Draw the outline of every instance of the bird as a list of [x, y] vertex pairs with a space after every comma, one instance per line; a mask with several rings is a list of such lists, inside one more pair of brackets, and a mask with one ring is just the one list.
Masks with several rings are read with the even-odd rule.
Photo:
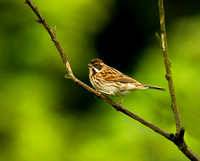
[[122, 96], [122, 98], [120, 102], [120, 106], [121, 105], [124, 99], [125, 95], [126, 95], [135, 90], [142, 90], [150, 88], [151, 89], [155, 89], [163, 91], [165, 91], [165, 89], [157, 86], [147, 85], [148, 84], [143, 84], [128, 76], [124, 74], [116, 69], [105, 64], [101, 59], [95, 58], [96, 59], [92, 59], [90, 63], [88, 64], [89, 70], [89, 78], [90, 82], [92, 85], [96, 90], [97, 91], [103, 94], [110, 95], [108, 96], [118, 97]]

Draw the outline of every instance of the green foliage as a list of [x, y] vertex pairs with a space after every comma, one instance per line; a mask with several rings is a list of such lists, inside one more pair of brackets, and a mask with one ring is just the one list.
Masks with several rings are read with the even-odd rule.
[[[64, 78], [65, 68], [48, 34], [40, 24], [34, 22], [36, 17], [27, 5], [16, 0], [9, 1], [1, 0], [0, 5], [0, 52], [0, 161], [66, 161], [70, 160], [75, 161], [83, 160], [92, 161], [113, 160], [117, 161], [126, 160], [148, 161], [169, 160], [188, 160], [185, 156], [171, 143], [144, 126], [116, 111], [109, 105], [93, 96], [71, 82]], [[114, 1], [100, 0], [78, 0], [56, 1], [50, 0], [33, 2], [38, 8], [51, 27], [57, 26], [56, 34], [71, 64], [74, 74], [83, 80], [88, 80], [87, 64], [92, 58], [97, 57], [97, 52], [94, 46], [95, 35], [101, 32], [104, 26], [110, 22], [115, 5]], [[186, 140], [191, 148], [200, 156], [199, 120], [200, 106], [199, 96], [200, 92], [200, 86], [198, 81], [200, 66], [199, 62], [200, 58], [200, 30], [199, 15], [177, 19], [167, 30], [169, 45], [169, 52], [172, 64], [172, 69], [180, 112], [183, 125], [186, 129]], [[175, 131], [174, 119], [170, 106], [169, 92], [147, 90], [145, 91], [136, 91], [125, 97], [123, 105], [132, 111], [171, 133]], [[144, 46], [143, 52], [145, 56], [140, 59], [136, 74], [128, 74], [141, 82], [167, 88], [167, 83], [164, 77], [165, 71], [159, 43]], [[121, 98], [112, 98], [118, 102]]]

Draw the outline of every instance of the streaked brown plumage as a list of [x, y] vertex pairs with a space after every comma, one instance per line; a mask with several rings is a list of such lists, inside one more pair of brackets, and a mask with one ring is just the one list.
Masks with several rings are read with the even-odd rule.
[[121, 101], [120, 104], [122, 103], [124, 96], [128, 94], [132, 91], [138, 89], [147, 89], [149, 88], [161, 90], [165, 90], [165, 89], [160, 87], [148, 85], [140, 83], [134, 79], [109, 66], [105, 64], [104, 64], [102, 60], [95, 58], [97, 59], [94, 59], [88, 64], [89, 68], [89, 79], [93, 87], [97, 90], [102, 93], [108, 94], [109, 95], [118, 97], [119, 96], [123, 96]]

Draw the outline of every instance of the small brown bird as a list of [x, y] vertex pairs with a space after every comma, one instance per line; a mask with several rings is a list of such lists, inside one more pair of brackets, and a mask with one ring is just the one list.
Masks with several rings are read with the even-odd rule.
[[140, 83], [134, 79], [109, 66], [105, 64], [104, 64], [102, 60], [95, 58], [97, 59], [94, 59], [88, 64], [89, 68], [89, 79], [93, 87], [98, 91], [105, 94], [112, 96], [117, 96], [115, 97], [123, 96], [120, 102], [121, 105], [125, 95], [129, 94], [131, 91], [139, 89], [139, 90], [146, 89], [150, 88], [164, 91], [165, 89], [160, 87], [144, 84]]

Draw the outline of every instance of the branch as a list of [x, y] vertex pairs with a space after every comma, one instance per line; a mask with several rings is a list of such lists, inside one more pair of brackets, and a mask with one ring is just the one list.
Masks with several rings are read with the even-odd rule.
[[[37, 16], [40, 19], [36, 21], [40, 23], [46, 28], [46, 29], [55, 45], [66, 67], [67, 73], [65, 76], [68, 80], [69, 79], [83, 88], [89, 92], [93, 94], [99, 98], [105, 101], [111, 105], [118, 111], [119, 111], [132, 118], [138, 121], [149, 128], [153, 130], [157, 133], [163, 136], [169, 140], [175, 143], [177, 146], [181, 144], [184, 140], [179, 138], [183, 138], [182, 135], [175, 135], [171, 133], [165, 131], [153, 124], [137, 115], [133, 113], [127, 109], [121, 106], [121, 105], [114, 102], [110, 99], [104, 95], [103, 95], [84, 83], [75, 77], [71, 69], [70, 64], [59, 42], [58, 41], [55, 33], [56, 27], [54, 27], [54, 31], [51, 30], [51, 29], [46, 22], [37, 9], [31, 2], [30, 0], [26, 0], [25, 3], [26, 3], [30, 6], [33, 11]], [[178, 141], [178, 140], [182, 140], [183, 141]], [[184, 145], [188, 146], [185, 144], [184, 144]]]
[[166, 75], [165, 75], [168, 82], [170, 94], [172, 102], [172, 108], [175, 118], [176, 128], [176, 132], [179, 133], [182, 127], [181, 124], [179, 114], [179, 110], [177, 104], [175, 92], [172, 76], [171, 68], [171, 64], [169, 60], [168, 53], [168, 49], [166, 33], [165, 22], [165, 13], [163, 4], [163, 0], [158, 0], [159, 12], [160, 18], [161, 36], [161, 45], [163, 53], [165, 66], [166, 70]]
[[169, 89], [172, 103], [172, 109], [174, 114], [176, 126], [176, 132], [175, 137], [171, 140], [189, 159], [194, 160], [200, 160], [200, 158], [194, 153], [189, 148], [186, 143], [184, 139], [184, 136], [185, 130], [181, 125], [180, 119], [178, 106], [177, 104], [174, 86], [172, 76], [171, 68], [171, 64], [169, 60], [168, 51], [167, 38], [166, 34], [165, 19], [165, 13], [164, 9], [163, 0], [158, 0], [159, 14], [160, 18], [161, 36], [160, 40], [158, 34], [156, 34], [156, 36], [160, 41], [163, 54], [166, 71], [166, 78], [168, 82]]

